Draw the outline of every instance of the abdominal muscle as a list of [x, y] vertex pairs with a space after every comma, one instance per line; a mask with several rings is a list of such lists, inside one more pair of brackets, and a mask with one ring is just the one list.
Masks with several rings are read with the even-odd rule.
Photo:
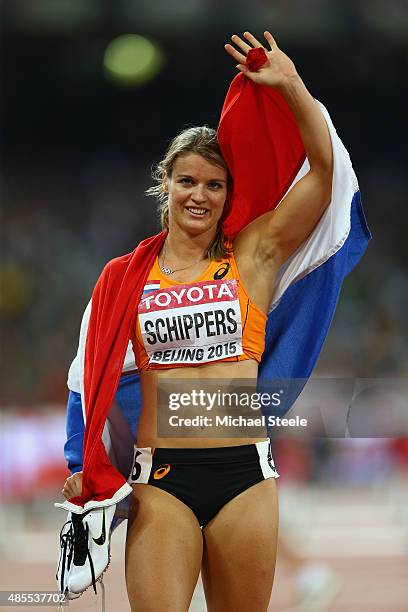
[[246, 360], [238, 362], [225, 362], [213, 363], [196, 367], [186, 367], [163, 370], [148, 370], [141, 373], [140, 378], [143, 402], [137, 435], [136, 445], [140, 448], [150, 447], [155, 448], [197, 448], [224, 447], [251, 444], [267, 439], [267, 433], [265, 428], [259, 429], [259, 438], [233, 437], [234, 430], [229, 427], [230, 437], [211, 437], [210, 429], [203, 433], [204, 437], [159, 437], [157, 431], [157, 388], [161, 381], [178, 379], [182, 380], [195, 379], [197, 386], [204, 385], [206, 380], [215, 379], [229, 381], [235, 379], [252, 379], [249, 385], [255, 392], [258, 367], [258, 363], [254, 360]]

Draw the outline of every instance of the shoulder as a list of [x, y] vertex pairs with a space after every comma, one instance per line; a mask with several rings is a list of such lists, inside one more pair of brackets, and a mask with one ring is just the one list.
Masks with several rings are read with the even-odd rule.
[[130, 253], [116, 257], [108, 261], [105, 265], [102, 271], [102, 274], [107, 273], [114, 273], [128, 266], [136, 249], [135, 249]]
[[107, 288], [108, 286], [115, 285], [122, 279], [128, 269], [131, 262], [134, 251], [133, 252], [112, 259], [105, 264], [95, 286], [95, 290], [103, 288], [101, 287]]

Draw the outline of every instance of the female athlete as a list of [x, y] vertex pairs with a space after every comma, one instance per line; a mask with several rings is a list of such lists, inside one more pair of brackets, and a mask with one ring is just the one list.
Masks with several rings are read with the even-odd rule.
[[[130, 479], [133, 491], [126, 546], [126, 580], [129, 599], [133, 612], [187, 611], [201, 570], [209, 612], [260, 612], [268, 609], [274, 577], [278, 524], [276, 477], [266, 432], [259, 437], [165, 437], [157, 432], [157, 386], [165, 381], [192, 379], [203, 386], [207, 380], [256, 379], [264, 344], [266, 318], [277, 271], [313, 230], [331, 200], [333, 161], [331, 138], [322, 112], [300, 78], [292, 61], [277, 45], [270, 32], [265, 32], [267, 62], [256, 71], [250, 71], [245, 61], [249, 50], [263, 46], [249, 31], [243, 38], [235, 35], [225, 49], [248, 80], [279, 90], [294, 114], [311, 168], [291, 189], [277, 208], [255, 219], [237, 235], [232, 244], [227, 243], [220, 227], [232, 180], [217, 143], [216, 133], [208, 128], [191, 128], [176, 136], [159, 168], [159, 185], [149, 191], [160, 199], [163, 226], [168, 236], [148, 277], [146, 296], [140, 302], [133, 344], [140, 372], [143, 400], [135, 451], [135, 470]], [[67, 479], [63, 492], [67, 500], [81, 493], [81, 473]], [[217, 346], [228, 347], [222, 354]]]

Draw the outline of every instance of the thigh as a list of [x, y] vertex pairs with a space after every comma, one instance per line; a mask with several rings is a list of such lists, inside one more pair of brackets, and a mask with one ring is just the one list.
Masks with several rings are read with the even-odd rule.
[[267, 610], [271, 594], [275, 569], [278, 526], [278, 505], [275, 478], [269, 478], [247, 489], [225, 505], [203, 530], [204, 548], [202, 571], [203, 583], [208, 606], [208, 612], [223, 612], [228, 609], [237, 612], [263, 612]]
[[187, 612], [200, 571], [202, 556], [202, 532], [195, 516], [188, 507], [172, 495], [153, 486], [145, 484], [135, 484], [129, 517], [126, 547], [126, 584], [132, 612]]

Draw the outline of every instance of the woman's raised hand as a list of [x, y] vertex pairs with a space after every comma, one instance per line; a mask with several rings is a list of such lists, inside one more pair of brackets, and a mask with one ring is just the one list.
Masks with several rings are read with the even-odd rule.
[[[230, 44], [226, 44], [225, 48], [228, 53], [234, 60], [238, 62], [237, 69], [241, 71], [247, 77], [256, 83], [278, 88], [284, 85], [288, 79], [297, 75], [296, 69], [290, 58], [282, 51], [278, 47], [276, 42], [270, 32], [265, 31], [264, 35], [270, 49], [265, 48], [250, 32], [243, 32], [246, 42], [235, 34], [230, 38], [240, 51]], [[246, 65], [246, 57], [249, 51], [254, 48], [264, 48], [267, 58], [266, 63], [256, 71], [251, 71]]]
[[67, 479], [62, 490], [64, 497], [68, 500], [73, 497], [80, 496], [82, 493], [82, 472], [77, 472], [67, 478]]

